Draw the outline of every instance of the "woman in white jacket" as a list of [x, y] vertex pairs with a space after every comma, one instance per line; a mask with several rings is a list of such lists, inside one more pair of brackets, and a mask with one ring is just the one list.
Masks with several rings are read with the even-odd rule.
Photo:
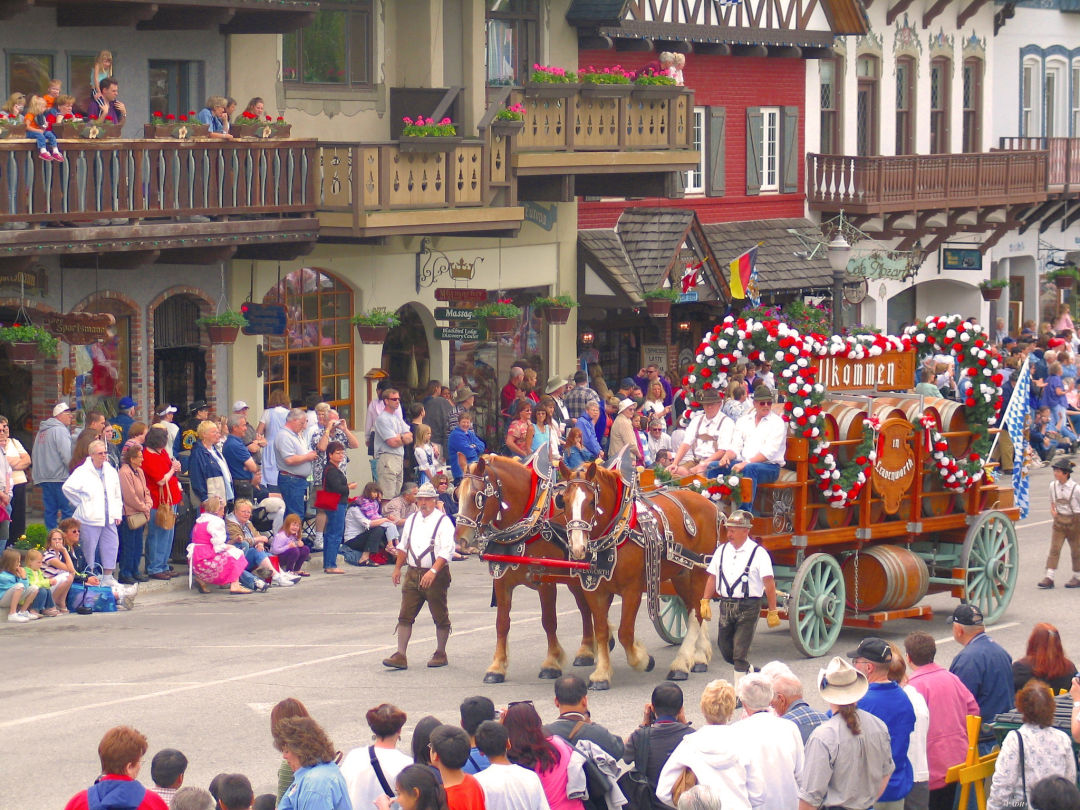
[[118, 583], [112, 575], [117, 563], [119, 544], [117, 527], [123, 518], [123, 503], [118, 473], [108, 461], [108, 452], [105, 442], [97, 440], [89, 444], [89, 455], [82, 465], [75, 469], [63, 485], [64, 496], [76, 507], [74, 516], [80, 525], [80, 542], [89, 566], [100, 563], [103, 574], [100, 584], [112, 586]]

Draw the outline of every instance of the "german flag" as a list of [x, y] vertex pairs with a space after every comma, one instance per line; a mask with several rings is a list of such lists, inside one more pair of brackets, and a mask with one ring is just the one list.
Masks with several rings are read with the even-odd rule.
[[729, 266], [730, 272], [730, 290], [732, 299], [746, 299], [751, 277], [756, 265], [757, 252], [760, 245], [756, 245], [732, 261]]

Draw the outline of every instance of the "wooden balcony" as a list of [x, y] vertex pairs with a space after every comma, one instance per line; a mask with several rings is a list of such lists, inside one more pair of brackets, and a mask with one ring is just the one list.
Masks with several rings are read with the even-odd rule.
[[150, 261], [170, 259], [199, 262], [195, 252], [185, 259], [183, 251], [208, 251], [218, 258], [238, 255], [253, 258], [298, 255], [311, 249], [317, 236], [317, 145], [311, 140], [248, 141], [110, 140], [62, 140], [59, 144], [67, 159], [62, 163], [41, 161], [32, 142], [23, 140], [0, 140], [0, 241], [5, 257], [81, 253], [144, 253]]
[[[633, 88], [629, 86], [576, 85], [558, 97], [559, 85], [510, 90], [508, 103], [525, 105], [524, 129], [512, 137], [512, 165], [522, 199], [545, 200], [567, 200], [580, 195], [613, 196], [670, 196], [670, 176], [699, 166], [699, 154], [693, 147], [693, 92], [687, 88]], [[492, 87], [488, 98], [493, 98], [500, 90]]]
[[968, 208], [982, 208], [1042, 202], [1047, 198], [1048, 154], [1045, 150], [1018, 150], [965, 154], [863, 157], [807, 154], [807, 202], [812, 210], [831, 212], [842, 210], [849, 214], [873, 216], [903, 212], [913, 213]]
[[217, 28], [224, 34], [259, 33], [265, 34], [286, 33], [297, 30], [312, 22], [319, 7], [319, 0], [166, 0], [159, 2], [130, 0], [0, 0], [0, 19], [8, 19], [34, 7], [45, 6], [55, 7], [57, 25], [62, 27], [83, 26], [135, 27], [141, 30], [197, 30]]
[[1053, 137], [1047, 138], [1005, 137], [1000, 139], [1000, 150], [1022, 151], [1045, 150], [1048, 154], [1047, 186], [1050, 194], [1074, 194], [1080, 191], [1080, 138]]
[[513, 235], [524, 220], [524, 209], [514, 204], [513, 183], [509, 170], [506, 138], [491, 137], [488, 141], [464, 140], [439, 146], [433, 142], [424, 145], [431, 151], [409, 151], [398, 141], [372, 144], [320, 143], [319, 158], [321, 173], [318, 213], [322, 236], [352, 239], [378, 238], [393, 235], [479, 234], [490, 235]]

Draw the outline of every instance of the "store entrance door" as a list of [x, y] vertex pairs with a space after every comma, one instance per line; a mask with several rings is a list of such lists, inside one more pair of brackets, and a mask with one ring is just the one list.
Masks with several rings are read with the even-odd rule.
[[201, 399], [206, 399], [206, 363], [204, 351], [200, 348], [182, 347], [155, 350], [155, 388], [159, 403], [169, 403], [177, 407], [184, 414], [189, 403]]

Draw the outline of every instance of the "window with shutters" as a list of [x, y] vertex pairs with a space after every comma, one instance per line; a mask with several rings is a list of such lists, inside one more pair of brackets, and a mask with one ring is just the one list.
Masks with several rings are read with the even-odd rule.
[[983, 68], [983, 61], [976, 57], [970, 57], [964, 60], [963, 87], [963, 151], [968, 153], [981, 151], [982, 82]]
[[915, 106], [914, 101], [914, 87], [915, 59], [910, 56], [902, 56], [897, 58], [895, 67], [896, 79], [896, 135], [895, 150], [897, 155], [909, 155], [914, 153]]
[[693, 148], [699, 152], [699, 165], [686, 173], [685, 194], [703, 194], [705, 190], [705, 170], [707, 150], [707, 145], [705, 140], [706, 118], [706, 107], [695, 107], [693, 119]]
[[777, 107], [747, 108], [746, 156], [747, 194], [752, 195], [764, 193], [796, 193], [799, 189], [799, 171], [803, 160], [799, 139], [799, 107]]
[[821, 112], [820, 131], [820, 147], [823, 154], [842, 154], [841, 127], [841, 96], [843, 84], [843, 61], [839, 58], [819, 60], [820, 92], [820, 108]]
[[935, 154], [945, 154], [951, 151], [949, 127], [950, 109], [950, 90], [952, 67], [951, 60], [946, 57], [936, 57], [931, 60], [930, 73], [930, 153]]

